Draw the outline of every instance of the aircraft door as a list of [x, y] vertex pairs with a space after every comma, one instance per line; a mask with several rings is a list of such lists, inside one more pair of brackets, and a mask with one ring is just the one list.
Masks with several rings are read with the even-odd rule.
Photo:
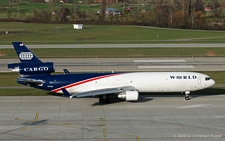
[[201, 77], [198, 77], [198, 83], [200, 86], [201, 82]]

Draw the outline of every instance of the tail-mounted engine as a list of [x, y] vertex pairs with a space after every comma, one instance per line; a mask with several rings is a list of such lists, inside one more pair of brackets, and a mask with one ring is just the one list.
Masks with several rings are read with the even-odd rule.
[[50, 62], [46, 63], [34, 64], [22, 63], [9, 64], [8, 67], [13, 72], [18, 72], [22, 75], [26, 75], [41, 74], [49, 74], [53, 72], [55, 72], [54, 63]]

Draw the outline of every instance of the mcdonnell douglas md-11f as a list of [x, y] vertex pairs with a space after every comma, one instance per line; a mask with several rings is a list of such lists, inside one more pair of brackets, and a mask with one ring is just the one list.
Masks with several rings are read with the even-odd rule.
[[99, 96], [99, 103], [109, 103], [109, 94], [114, 94], [118, 96], [118, 98], [124, 99], [127, 101], [134, 101], [138, 100], [139, 94], [141, 92], [181, 92], [185, 93], [185, 99], [188, 100], [190, 99], [189, 95], [191, 91], [201, 90], [209, 87], [215, 84], [215, 81], [207, 75], [201, 73], [191, 72], [137, 72], [105, 73], [79, 73], [71, 74], [68, 70], [64, 69], [64, 74], [51, 75], [51, 73], [55, 71], [53, 62], [43, 62], [36, 57], [22, 42], [14, 42], [12, 43], [21, 62], [21, 63], [8, 64], [8, 68], [15, 72], [19, 72], [20, 76], [17, 79], [17, 83], [28, 86], [49, 91], [56, 93], [61, 93], [71, 98], [74, 97], [78, 97]]

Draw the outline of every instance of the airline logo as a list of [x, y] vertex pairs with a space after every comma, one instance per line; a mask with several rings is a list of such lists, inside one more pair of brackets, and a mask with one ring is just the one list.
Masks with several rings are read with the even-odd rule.
[[194, 76], [187, 75], [189, 76], [170, 76], [170, 79], [197, 79], [197, 76], [193, 75]]
[[22, 60], [31, 60], [33, 58], [33, 54], [30, 52], [22, 52], [19, 54], [19, 58]]

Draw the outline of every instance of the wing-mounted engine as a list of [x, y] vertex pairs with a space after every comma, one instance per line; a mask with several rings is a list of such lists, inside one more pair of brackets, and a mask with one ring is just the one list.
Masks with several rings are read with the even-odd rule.
[[118, 98], [125, 99], [127, 101], [134, 101], [138, 100], [139, 94], [139, 92], [137, 91], [125, 91], [121, 93], [118, 95]]
[[46, 62], [48, 63], [32, 64], [26, 63], [22, 63], [8, 64], [8, 68], [11, 69], [12, 72], [18, 72], [22, 75], [27, 75], [42, 74], [49, 74], [53, 72], [55, 72], [54, 63], [50, 62]]

